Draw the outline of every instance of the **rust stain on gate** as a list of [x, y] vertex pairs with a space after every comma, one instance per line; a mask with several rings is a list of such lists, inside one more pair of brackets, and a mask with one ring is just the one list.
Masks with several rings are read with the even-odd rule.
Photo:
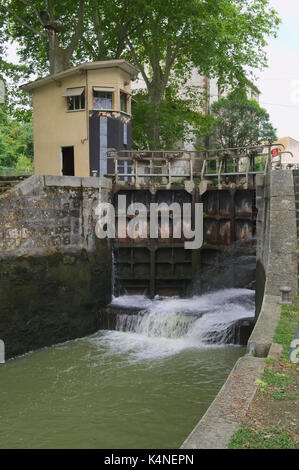
[[120, 291], [130, 294], [145, 294], [151, 297], [158, 295], [166, 296], [175, 295], [184, 295], [192, 284], [196, 273], [200, 273], [201, 265], [205, 252], [212, 250], [220, 251], [236, 242], [243, 244], [250, 242], [255, 235], [256, 213], [254, 190], [237, 190], [233, 196], [227, 190], [208, 190], [201, 198], [196, 190], [190, 194], [183, 190], [158, 190], [153, 195], [150, 191], [131, 189], [115, 190], [114, 197], [117, 210], [117, 195], [126, 195], [128, 205], [134, 202], [141, 202], [147, 207], [149, 217], [149, 204], [166, 202], [170, 204], [177, 201], [180, 205], [186, 202], [202, 202], [204, 213], [204, 244], [200, 250], [185, 250], [184, 245], [184, 238], [178, 239], [172, 238], [172, 220], [170, 220], [170, 235], [168, 239], [157, 238], [152, 240], [149, 236], [144, 239], [116, 238], [114, 246], [116, 269], [116, 274]]

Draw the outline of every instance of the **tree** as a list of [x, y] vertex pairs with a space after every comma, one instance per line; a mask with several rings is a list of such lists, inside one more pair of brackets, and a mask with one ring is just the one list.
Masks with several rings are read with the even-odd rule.
[[272, 143], [277, 139], [276, 131], [269, 120], [269, 114], [264, 108], [260, 107], [257, 101], [253, 99], [248, 99], [244, 90], [237, 90], [229, 94], [227, 98], [223, 98], [213, 104], [211, 110], [216, 119], [216, 123], [213, 130], [213, 139], [217, 147], [225, 148], [242, 147], [258, 144], [266, 141]]
[[197, 107], [198, 101], [197, 93], [190, 93], [186, 98], [178, 97], [177, 93], [169, 87], [166, 91], [165, 96], [158, 107], [148, 102], [148, 96], [145, 90], [141, 91], [134, 95], [135, 103], [132, 107], [134, 125], [132, 129], [133, 135], [133, 143], [136, 148], [150, 149], [154, 147], [156, 142], [151, 141], [152, 133], [152, 120], [159, 122], [159, 146], [161, 149], [178, 150], [187, 143], [198, 142], [204, 135], [209, 134], [214, 120], [213, 116], [204, 114], [198, 111]]
[[12, 39], [20, 42], [19, 54], [23, 61], [33, 60], [34, 64], [38, 63], [37, 71], [45, 71], [49, 62], [49, 69], [50, 73], [54, 73], [59, 72], [69, 67], [71, 59], [78, 46], [83, 33], [84, 12], [86, 0], [80, 0], [76, 2], [64, 0], [63, 2], [55, 0], [2, 0], [0, 8], [5, 19], [4, 30], [7, 39]]
[[[68, 0], [2, 0], [0, 11], [7, 17], [4, 27], [4, 37], [16, 40], [21, 44], [19, 54], [23, 61], [39, 72], [45, 71], [49, 62], [51, 72], [60, 70], [83, 60], [100, 60], [110, 58], [125, 58], [131, 61], [139, 68], [147, 90], [146, 99], [157, 117], [163, 114], [159, 108], [165, 103], [167, 89], [171, 83], [177, 81], [184, 84], [188, 81], [193, 67], [199, 68], [201, 74], [217, 78], [219, 83], [232, 82], [242, 83], [245, 79], [245, 70], [264, 66], [266, 62], [264, 48], [267, 36], [275, 34], [279, 20], [275, 11], [269, 7], [268, 0], [162, 0], [82, 0], [75, 2]], [[159, 147], [161, 143], [162, 124], [159, 119], [152, 119], [149, 130], [152, 147]]]
[[3, 105], [0, 105], [0, 167], [13, 167], [22, 170], [28, 167], [31, 169], [33, 168], [33, 133], [32, 122], [20, 122], [15, 119], [11, 119], [8, 115]]
[[[186, 83], [193, 67], [198, 67], [201, 74], [218, 78], [220, 84], [237, 82], [245, 84], [245, 68], [263, 66], [267, 62], [263, 48], [266, 43], [265, 39], [267, 35], [274, 34], [279, 21], [274, 10], [269, 7], [267, 0], [187, 0], [183, 2], [179, 0], [151, 0], [151, 2], [140, 1], [130, 7], [134, 10], [139, 23], [138, 27], [133, 28], [126, 40], [129, 50], [129, 55], [125, 49], [124, 54], [133, 61], [140, 70], [147, 89], [148, 102], [157, 109], [158, 115], [160, 106], [165, 97], [165, 93], [170, 81], [176, 79]], [[152, 119], [151, 140], [157, 146], [161, 145], [160, 132], [160, 121]], [[118, 0], [111, 1], [118, 4]]]

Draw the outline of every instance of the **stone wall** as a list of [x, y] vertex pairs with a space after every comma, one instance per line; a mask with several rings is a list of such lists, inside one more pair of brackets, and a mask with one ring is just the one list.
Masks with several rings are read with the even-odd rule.
[[296, 246], [297, 242], [296, 213], [293, 177], [292, 171], [284, 170], [275, 170], [270, 172], [265, 176], [257, 177], [257, 205], [258, 209], [257, 228], [257, 288], [256, 292], [257, 300], [257, 322], [248, 343], [248, 350], [253, 354], [259, 357], [266, 357], [271, 346], [276, 326], [280, 316], [281, 287], [288, 286], [292, 289], [292, 296], [297, 295], [297, 267]]
[[38, 348], [89, 334], [100, 328], [102, 308], [111, 300], [111, 247], [108, 242], [96, 238], [94, 228], [96, 223], [95, 208], [100, 200], [108, 201], [110, 193], [110, 182], [104, 179], [91, 178], [42, 176], [34, 175], [0, 197], [0, 338], [4, 340], [6, 348], [6, 358]]

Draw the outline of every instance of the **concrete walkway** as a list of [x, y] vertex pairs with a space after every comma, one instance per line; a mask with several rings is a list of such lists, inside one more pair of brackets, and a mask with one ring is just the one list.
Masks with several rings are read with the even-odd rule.
[[246, 356], [239, 359], [224, 385], [215, 399], [203, 417], [195, 428], [182, 445], [181, 449], [226, 449], [233, 433], [238, 430], [241, 424], [241, 420], [245, 415], [255, 395], [258, 386], [254, 381], [262, 376], [265, 366], [264, 359]]

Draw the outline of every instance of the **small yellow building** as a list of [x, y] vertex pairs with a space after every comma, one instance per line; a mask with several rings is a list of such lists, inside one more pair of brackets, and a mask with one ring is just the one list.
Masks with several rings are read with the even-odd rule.
[[83, 64], [26, 84], [20, 87], [32, 95], [33, 105], [34, 139], [34, 161], [36, 174], [60, 175], [89, 176], [94, 174], [103, 175], [113, 171], [113, 162], [107, 159], [107, 150], [112, 148], [119, 149], [131, 149], [131, 81], [137, 77], [138, 70], [125, 60], [111, 60]]
[[[281, 163], [284, 165], [294, 165], [297, 167], [299, 163], [299, 142], [291, 137], [287, 136], [288, 137], [283, 137], [278, 139], [273, 145], [278, 144], [283, 144], [285, 148], [279, 147], [281, 148], [277, 149], [283, 152], [291, 152], [289, 153], [282, 153], [281, 158]], [[271, 160], [275, 163], [280, 161], [279, 157], [275, 157]], [[274, 146], [273, 149], [275, 148]]]

